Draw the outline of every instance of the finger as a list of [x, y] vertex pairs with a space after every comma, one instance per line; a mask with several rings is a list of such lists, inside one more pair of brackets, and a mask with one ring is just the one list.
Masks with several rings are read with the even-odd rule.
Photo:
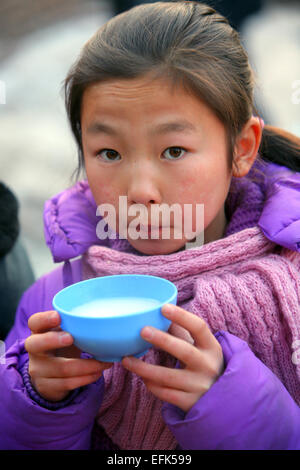
[[38, 334], [34, 334], [28, 337], [25, 342], [25, 348], [29, 353], [34, 354], [44, 354], [48, 352], [57, 350], [64, 347], [69, 346], [73, 343], [73, 338], [69, 333], [62, 331], [47, 331], [49, 332]]
[[146, 384], [149, 391], [155, 395], [159, 399], [164, 402], [166, 402], [176, 406], [181, 409], [185, 412], [187, 412], [195, 402], [194, 394], [188, 393], [184, 391], [174, 389], [167, 387], [162, 387], [150, 382]]
[[57, 311], [46, 311], [45, 312], [41, 312], [33, 314], [29, 319], [28, 322], [28, 326], [32, 333], [41, 333], [43, 332], [51, 329], [58, 326], [60, 323], [60, 317]]
[[184, 340], [190, 343], [190, 344], [194, 344], [194, 340], [188, 331], [182, 327], [175, 323], [172, 323], [168, 331], [170, 334], [176, 337]]
[[149, 326], [145, 326], [141, 331], [142, 338], [149, 342], [154, 346], [167, 352], [176, 358], [187, 366], [192, 369], [198, 369], [201, 367], [203, 360], [202, 354], [200, 349], [198, 349], [193, 345], [180, 338], [175, 337], [170, 334]]
[[179, 325], [184, 328], [189, 332], [190, 332], [195, 342], [195, 346], [197, 346], [206, 349], [212, 349], [216, 347], [216, 343], [218, 343], [216, 339], [210, 330], [206, 322], [202, 319], [194, 314], [189, 312], [182, 308], [172, 304], [165, 304], [162, 308], [162, 314], [173, 322]]
[[76, 346], [73, 344], [70, 346], [68, 346], [63, 348], [57, 349], [54, 351], [54, 355], [58, 357], [73, 358], [80, 358], [81, 356], [82, 351]]
[[65, 392], [69, 392], [80, 387], [96, 382], [101, 376], [102, 372], [94, 374], [85, 376], [74, 377], [68, 378], [40, 378], [36, 384], [39, 394], [43, 396], [46, 399], [53, 401], [57, 401], [61, 399], [65, 396]]
[[188, 392], [199, 391], [199, 375], [196, 379], [194, 374], [191, 371], [179, 369], [173, 369], [161, 366], [150, 364], [134, 357], [127, 357], [122, 360], [123, 366], [127, 369], [141, 377], [144, 381], [154, 383], [160, 386]]
[[84, 376], [97, 374], [112, 366], [112, 363], [105, 363], [92, 359], [82, 359], [58, 357], [50, 357], [46, 360], [39, 357], [29, 363], [29, 372], [32, 378], [37, 379], [38, 377], [57, 378], [63, 378]]

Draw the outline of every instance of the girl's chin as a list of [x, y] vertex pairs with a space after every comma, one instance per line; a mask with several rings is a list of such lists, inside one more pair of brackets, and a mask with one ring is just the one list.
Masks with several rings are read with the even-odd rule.
[[144, 239], [138, 238], [140, 239], [135, 240], [128, 238], [128, 242], [138, 251], [144, 254], [149, 255], [160, 255], [169, 254], [184, 250], [186, 241], [184, 240], [174, 240], [152, 239]]

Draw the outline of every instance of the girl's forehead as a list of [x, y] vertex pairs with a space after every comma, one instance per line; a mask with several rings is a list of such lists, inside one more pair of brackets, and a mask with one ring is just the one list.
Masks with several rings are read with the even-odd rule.
[[207, 134], [209, 129], [213, 129], [221, 135], [225, 132], [224, 127], [215, 113], [206, 103], [182, 85], [178, 84], [174, 86], [166, 79], [149, 79], [149, 77], [131, 79], [116, 79], [93, 83], [86, 89], [83, 97], [81, 109], [81, 125], [88, 131], [88, 135], [94, 136], [104, 134], [113, 136], [132, 129], [154, 136], [180, 132], [186, 135]]
[[143, 78], [134, 79], [117, 79], [101, 82], [94, 83], [88, 86], [83, 94], [81, 110], [81, 117], [93, 114], [99, 114], [104, 113], [118, 116], [123, 113], [139, 113], [145, 117], [148, 112], [154, 115], [162, 113], [171, 113], [189, 115], [192, 117], [198, 114], [208, 110], [204, 102], [182, 86], [178, 85], [174, 86], [166, 79], [159, 79], [151, 80]]
[[207, 135], [209, 130], [214, 129], [223, 139], [224, 127], [211, 108], [200, 99], [183, 87], [174, 88], [165, 80], [147, 80], [143, 79], [112, 80], [93, 84], [86, 89], [81, 109], [81, 121], [85, 136], [93, 138], [100, 135], [115, 136], [132, 132], [147, 135], [151, 138], [167, 135], [172, 133], [183, 136]]
[[150, 98], [152, 99], [156, 96], [166, 96], [191, 95], [186, 88], [180, 85], [175, 86], [166, 78], [151, 78], [147, 77], [143, 77], [128, 79], [111, 79], [106, 81], [93, 83], [86, 88], [84, 92], [83, 99], [88, 97], [92, 99], [103, 98], [109, 98], [129, 100], [133, 100]]

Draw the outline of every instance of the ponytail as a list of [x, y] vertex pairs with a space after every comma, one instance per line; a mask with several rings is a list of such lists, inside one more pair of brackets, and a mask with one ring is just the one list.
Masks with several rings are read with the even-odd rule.
[[259, 151], [260, 155], [263, 160], [275, 163], [279, 165], [287, 167], [293, 171], [300, 172], [300, 138], [291, 133], [279, 128], [265, 124]]

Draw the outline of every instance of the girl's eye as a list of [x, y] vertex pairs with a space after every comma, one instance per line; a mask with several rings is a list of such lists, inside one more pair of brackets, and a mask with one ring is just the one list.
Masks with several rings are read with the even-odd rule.
[[[119, 161], [121, 157], [119, 153], [112, 149], [102, 149], [102, 150], [98, 152], [96, 156], [104, 160], [105, 161], [113, 162], [114, 161]], [[187, 151], [183, 148], [179, 147], [170, 147], [164, 151], [164, 154], [166, 154], [166, 158], [170, 160], [177, 160], [181, 158], [184, 154]], [[170, 155], [167, 155], [167, 151], [168, 153]]]
[[172, 160], [177, 160], [181, 158], [186, 151], [186, 150], [180, 147], [170, 147], [164, 151], [165, 155], [168, 151], [169, 152], [169, 156], [166, 157], [167, 159]]
[[118, 161], [120, 156], [115, 150], [109, 149], [102, 149], [102, 150], [98, 152], [96, 156], [101, 158], [106, 161]]

